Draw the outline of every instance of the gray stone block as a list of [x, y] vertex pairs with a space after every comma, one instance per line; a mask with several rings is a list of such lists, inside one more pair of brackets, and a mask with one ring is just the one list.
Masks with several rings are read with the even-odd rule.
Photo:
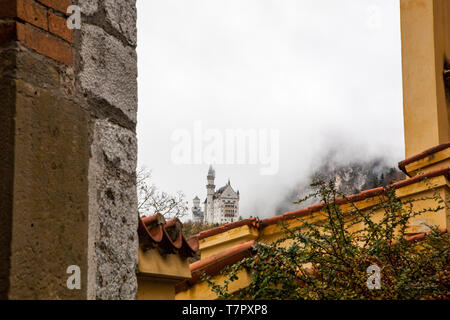
[[136, 299], [137, 287], [136, 271], [138, 251], [138, 238], [137, 233], [138, 217], [135, 168], [136, 170], [136, 139], [133, 133], [122, 127], [112, 124], [105, 120], [98, 120], [94, 128], [94, 140], [92, 146], [92, 156], [90, 168], [90, 182], [96, 184], [90, 186], [90, 195], [96, 206], [91, 206], [90, 219], [90, 237], [94, 237], [96, 241], [91, 241], [91, 254], [95, 256], [90, 258], [91, 272], [96, 284], [91, 298], [102, 299]]
[[119, 32], [124, 36], [131, 45], [136, 46], [137, 40], [137, 34], [136, 23], [137, 15], [136, 4], [136, 0], [104, 0], [104, 4], [106, 15], [106, 20]]
[[98, 142], [102, 149], [105, 159], [111, 163], [116, 167], [132, 175], [134, 175], [136, 171], [137, 153], [137, 140], [134, 132], [105, 121], [98, 121], [95, 128], [101, 133], [97, 136], [99, 140]]
[[136, 124], [137, 102], [137, 55], [133, 48], [124, 46], [119, 40], [108, 34], [102, 28], [92, 25], [84, 24], [82, 30], [81, 56], [82, 70], [79, 76], [81, 86], [84, 92], [91, 93], [97, 98], [103, 99], [115, 107], [121, 110], [126, 117]]
[[88, 15], [92, 15], [97, 12], [98, 8], [98, 0], [79, 0], [79, 5], [81, 9], [82, 14]]

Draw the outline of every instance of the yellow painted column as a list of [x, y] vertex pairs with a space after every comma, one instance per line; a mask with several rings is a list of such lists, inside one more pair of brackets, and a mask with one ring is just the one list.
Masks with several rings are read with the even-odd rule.
[[449, 100], [445, 93], [444, 72], [445, 63], [450, 61], [450, 0], [400, 0], [401, 10], [403, 82], [406, 158], [417, 154], [427, 149], [446, 142], [450, 140], [449, 125]]

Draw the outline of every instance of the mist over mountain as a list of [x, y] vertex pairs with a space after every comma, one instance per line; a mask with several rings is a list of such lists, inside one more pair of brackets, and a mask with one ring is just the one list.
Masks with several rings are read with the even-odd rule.
[[343, 193], [349, 195], [361, 192], [362, 191], [382, 186], [386, 186], [394, 182], [405, 179], [404, 173], [388, 164], [387, 160], [381, 157], [370, 160], [358, 160], [347, 162], [343, 162], [330, 153], [322, 162], [316, 170], [306, 180], [299, 182], [281, 198], [276, 208], [275, 214], [279, 215], [289, 211], [296, 210], [313, 204], [319, 201], [315, 199], [310, 199], [304, 202], [300, 205], [292, 203], [311, 193], [310, 184], [319, 179], [323, 181], [334, 181], [338, 190]]

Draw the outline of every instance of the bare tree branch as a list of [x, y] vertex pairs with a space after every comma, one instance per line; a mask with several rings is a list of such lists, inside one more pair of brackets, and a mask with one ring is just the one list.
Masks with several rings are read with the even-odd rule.
[[179, 191], [176, 194], [172, 195], [158, 189], [151, 181], [151, 171], [145, 168], [138, 168], [137, 173], [138, 208], [140, 216], [149, 216], [158, 213], [162, 214], [166, 219], [177, 218], [181, 218], [187, 215], [189, 208], [183, 192]]

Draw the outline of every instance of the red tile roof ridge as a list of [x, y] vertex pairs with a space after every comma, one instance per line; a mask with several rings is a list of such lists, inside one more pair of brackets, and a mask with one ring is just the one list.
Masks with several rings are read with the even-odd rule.
[[171, 219], [167, 221], [166, 221], [165, 225], [166, 229], [168, 227], [172, 227], [178, 224], [182, 226], [182, 225], [181, 221], [177, 218], [172, 218], [174, 219]]
[[[411, 242], [420, 241], [424, 240], [429, 233], [430, 235], [430, 232], [420, 232], [422, 233], [417, 233], [413, 235], [407, 236], [406, 235], [404, 239], [408, 242]], [[448, 231], [446, 228], [442, 228], [438, 230], [440, 234], [444, 234], [448, 232]], [[398, 243], [398, 241], [396, 240], [392, 242], [392, 245], [397, 245]]]
[[182, 236], [183, 238], [182, 232], [174, 232], [175, 236], [174, 236], [168, 232], [168, 228], [164, 227], [163, 229], [165, 242], [163, 240], [160, 244], [167, 252], [176, 253], [178, 249], [180, 249], [183, 244], [183, 241]]
[[[169, 243], [168, 245], [173, 247], [177, 249], [180, 249], [183, 243], [182, 236], [183, 238], [182, 231], [182, 225], [181, 221], [177, 218], [173, 218], [173, 219], [167, 221], [165, 225], [163, 230], [166, 236]], [[172, 250], [173, 249], [169, 247], [168, 251]]]
[[151, 239], [153, 242], [157, 242], [158, 243], [162, 241], [163, 233], [163, 227], [165, 223], [165, 221], [164, 217], [160, 214], [156, 214], [151, 216], [145, 217], [141, 217], [139, 223], [139, 227], [138, 231], [144, 232], [145, 231]]
[[138, 233], [139, 237], [139, 241], [142, 245], [144, 249], [161, 248], [165, 253], [172, 254], [178, 254], [186, 258], [195, 256], [199, 248], [198, 239], [194, 237], [186, 239], [182, 231], [182, 222], [177, 218], [167, 221], [160, 213], [147, 217], [141, 217], [139, 220]]
[[444, 167], [436, 169], [435, 169], [425, 173], [417, 175], [411, 178], [400, 181], [397, 182], [392, 185], [391, 186], [397, 189], [402, 187], [422, 181], [426, 179], [433, 178], [439, 176], [444, 176], [448, 178], [450, 177], [450, 168], [448, 167]]
[[178, 252], [181, 256], [186, 257], [191, 257], [195, 256], [199, 249], [199, 243], [197, 238], [195, 237], [191, 237], [187, 239], [186, 239], [184, 235], [182, 235], [182, 245]]
[[448, 148], [450, 147], [450, 141], [433, 147], [422, 152], [416, 155], [410, 157], [398, 163], [398, 165], [399, 169], [403, 171], [406, 174], [408, 174], [406, 170], [407, 165], [422, 159], [430, 155]]
[[229, 258], [243, 251], [245, 251], [253, 247], [255, 243], [255, 239], [247, 242], [241, 243], [230, 248], [201, 260], [195, 262], [190, 265], [191, 272], [196, 272], [203, 269], [212, 263], [216, 263]]
[[[406, 241], [410, 242], [419, 241], [423, 240], [429, 233], [430, 232], [423, 232], [407, 237], [406, 236]], [[444, 234], [448, 232], [449, 231], [445, 228], [440, 228], [442, 229], [439, 229], [440, 234]]]

